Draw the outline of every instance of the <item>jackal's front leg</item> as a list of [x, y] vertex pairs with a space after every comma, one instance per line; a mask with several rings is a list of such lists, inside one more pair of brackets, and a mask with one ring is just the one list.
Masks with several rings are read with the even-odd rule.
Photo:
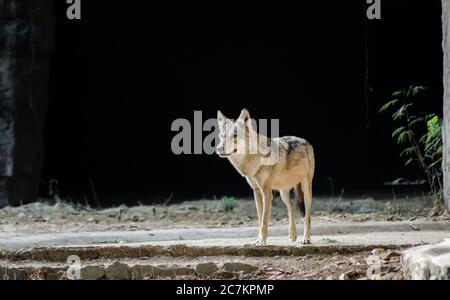
[[[257, 212], [258, 217], [258, 221], [259, 229], [260, 229], [262, 225], [263, 213], [263, 196], [264, 198], [262, 191], [258, 188], [253, 188], [254, 192], [254, 196]], [[257, 245], [259, 244], [261, 239], [261, 235], [259, 234], [257, 239], [253, 244], [253, 245]]]
[[263, 201], [264, 207], [263, 205], [262, 221], [260, 225], [260, 230], [258, 239], [255, 244], [256, 245], [265, 245], [267, 240], [268, 234], [268, 228], [270, 221], [271, 210], [272, 204], [272, 189], [270, 188], [266, 188], [263, 192]]

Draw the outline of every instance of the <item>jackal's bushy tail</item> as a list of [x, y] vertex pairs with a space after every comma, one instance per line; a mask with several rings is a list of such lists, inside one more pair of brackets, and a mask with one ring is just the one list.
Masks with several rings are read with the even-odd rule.
[[[295, 197], [302, 217], [305, 217], [305, 196], [302, 189], [302, 185], [300, 182], [294, 189], [295, 193]], [[312, 184], [313, 176], [314, 178], [315, 162], [314, 151], [312, 146], [309, 146], [307, 152], [308, 161], [309, 169], [308, 176], [309, 184], [313, 185]]]
[[304, 198], [304, 194], [301, 187], [301, 183], [299, 183], [294, 189], [296, 201], [299, 208], [300, 212], [302, 218], [305, 217], [305, 207]]

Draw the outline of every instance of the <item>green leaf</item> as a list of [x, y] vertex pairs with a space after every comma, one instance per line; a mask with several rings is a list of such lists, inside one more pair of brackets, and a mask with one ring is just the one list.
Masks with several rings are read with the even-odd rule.
[[392, 133], [392, 137], [394, 138], [398, 136], [403, 133], [406, 128], [403, 126], [399, 128], [398, 128]]
[[427, 87], [421, 86], [417, 86], [412, 89], [412, 94], [414, 97], [419, 94], [419, 93], [424, 91], [427, 90]]
[[432, 169], [434, 167], [439, 164], [442, 164], [442, 160], [444, 159], [440, 158], [442, 159], [439, 159], [431, 164], [432, 165], [428, 166], [428, 169]]
[[400, 157], [407, 156], [408, 156], [414, 153], [414, 147], [411, 147], [407, 148], [400, 153]]
[[432, 117], [432, 118], [428, 120], [427, 125], [429, 127], [433, 127], [437, 125], [439, 121], [439, 117], [437, 116], [436, 116]]
[[391, 182], [392, 185], [397, 185], [401, 183], [403, 180], [404, 182], [404, 178], [399, 178]]
[[410, 125], [411, 127], [420, 122], [423, 121], [423, 118], [419, 117], [412, 116], [414, 117], [410, 117]]
[[412, 106], [412, 104], [407, 104], [402, 106], [401, 105], [400, 109], [395, 112], [392, 117], [393, 117], [394, 121], [395, 120], [401, 119], [406, 113], [408, 109], [408, 108]]
[[400, 90], [396, 91], [392, 93], [392, 97], [397, 97], [403, 94], [405, 92], [403, 90]]
[[415, 159], [411, 158], [407, 160], [405, 164], [405, 166], [407, 166], [413, 162], [414, 160]]
[[397, 140], [398, 144], [404, 143], [407, 139], [408, 138], [411, 136], [411, 132], [409, 131], [405, 131], [403, 132], [398, 136]]
[[396, 104], [399, 100], [398, 99], [394, 99], [390, 101], [385, 104], [380, 108], [379, 113], [383, 112], [390, 108], [392, 106]]

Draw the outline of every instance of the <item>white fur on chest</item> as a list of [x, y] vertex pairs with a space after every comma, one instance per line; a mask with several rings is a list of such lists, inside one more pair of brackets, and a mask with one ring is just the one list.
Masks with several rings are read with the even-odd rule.
[[247, 155], [232, 155], [234, 156], [228, 158], [230, 162], [240, 174], [244, 177], [249, 176], [253, 176], [259, 170], [260, 166], [257, 162], [257, 160], [261, 158], [254, 156], [250, 157]]

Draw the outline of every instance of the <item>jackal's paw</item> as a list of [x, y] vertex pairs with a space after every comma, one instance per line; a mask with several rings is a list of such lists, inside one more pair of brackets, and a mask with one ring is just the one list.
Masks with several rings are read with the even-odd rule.
[[291, 242], [296, 242], [297, 240], [297, 236], [290, 236], [289, 238]]
[[309, 238], [304, 238], [301, 242], [302, 245], [307, 245], [311, 244], [311, 239]]
[[256, 241], [251, 244], [253, 246], [264, 246], [266, 245], [266, 241], [263, 238], [259, 237]]

